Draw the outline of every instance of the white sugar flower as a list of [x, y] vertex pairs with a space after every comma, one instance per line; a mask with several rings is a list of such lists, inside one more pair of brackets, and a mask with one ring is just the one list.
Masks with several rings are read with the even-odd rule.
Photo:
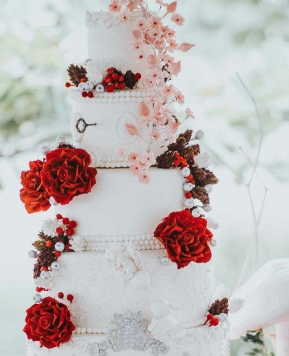
[[85, 62], [85, 63], [87, 75], [88, 80], [94, 83], [95, 84], [97, 84], [101, 82], [103, 78], [103, 75], [101, 66], [96, 64], [93, 60], [89, 60]]
[[56, 219], [49, 219], [44, 221], [42, 227], [42, 231], [43, 231], [45, 235], [52, 236], [57, 236], [56, 230], [59, 226], [60, 227], [64, 230], [65, 230], [65, 226], [62, 222], [62, 220], [59, 220], [55, 218]]
[[200, 153], [194, 157], [194, 163], [200, 168], [207, 168], [210, 164], [211, 159], [209, 154], [206, 152], [202, 153]]

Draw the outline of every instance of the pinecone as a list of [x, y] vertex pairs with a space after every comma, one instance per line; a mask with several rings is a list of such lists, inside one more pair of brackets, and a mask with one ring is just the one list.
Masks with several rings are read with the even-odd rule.
[[212, 172], [204, 168], [192, 167], [191, 168], [191, 172], [193, 176], [197, 186], [203, 187], [209, 184], [214, 184], [218, 183], [218, 180]]
[[51, 239], [51, 236], [47, 235], [42, 231], [38, 234], [38, 237], [42, 240], [46, 242], [47, 241]]
[[213, 315], [218, 315], [222, 313], [228, 314], [229, 311], [228, 306], [228, 298], [224, 298], [221, 300], [216, 300], [211, 306], [209, 310], [209, 313]]
[[208, 204], [210, 203], [209, 196], [205, 189], [202, 187], [197, 186], [191, 191], [193, 199], [197, 199], [199, 200], [204, 204]]
[[167, 168], [165, 169], [171, 168], [175, 159], [174, 152], [170, 151], [166, 151], [166, 152], [156, 158], [157, 166], [160, 168]]
[[168, 146], [168, 150], [173, 151], [178, 151], [180, 154], [182, 150], [183, 150], [190, 140], [192, 135], [192, 130], [188, 130], [178, 136], [175, 143], [173, 143]]
[[182, 151], [180, 153], [181, 156], [186, 159], [189, 165], [193, 165], [194, 163], [194, 150], [192, 146], [187, 146], [185, 147], [184, 147]]
[[137, 80], [135, 78], [134, 72], [133, 74], [130, 70], [126, 72], [124, 76], [125, 80], [125, 84], [127, 88], [133, 89], [135, 85], [137, 82]]
[[46, 249], [47, 249], [45, 241], [38, 240], [33, 243], [32, 244], [38, 251], [42, 251]]
[[68, 73], [71, 81], [73, 81], [71, 82], [77, 86], [81, 81], [81, 79], [86, 77], [86, 73], [87, 73], [85, 68], [81, 66], [80, 67], [76, 65], [71, 64], [67, 70]]
[[41, 264], [37, 263], [35, 264], [34, 265], [33, 272], [34, 276], [34, 280], [35, 279], [39, 277], [41, 272], [41, 266], [42, 268]]
[[44, 250], [40, 252], [37, 258], [37, 263], [43, 266], [49, 267], [50, 266], [52, 262], [56, 260], [56, 258], [54, 254], [51, 250]]
[[194, 149], [193, 150], [194, 155], [198, 155], [200, 152], [200, 146], [197, 144], [190, 146]]

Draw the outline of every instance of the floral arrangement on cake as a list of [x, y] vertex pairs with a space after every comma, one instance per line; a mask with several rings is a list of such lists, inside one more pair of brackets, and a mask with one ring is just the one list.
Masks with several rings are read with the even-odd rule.
[[59, 302], [55, 299], [50, 297], [45, 297], [40, 302], [33, 305], [26, 311], [27, 314], [25, 320], [26, 324], [23, 330], [26, 334], [28, 339], [40, 342], [40, 346], [50, 349], [61, 346], [61, 344], [69, 341], [75, 328], [75, 327], [71, 320], [71, 314], [68, 308], [65, 304]]
[[52, 150], [47, 146], [44, 147], [45, 158], [42, 160], [31, 161], [29, 164], [30, 170], [21, 172], [21, 183], [23, 187], [20, 191], [20, 197], [28, 213], [31, 213], [48, 210], [51, 204], [67, 204], [76, 196], [89, 193], [96, 182], [96, 177], [97, 171], [94, 167], [89, 167], [91, 160], [90, 155], [84, 150], [79, 148], [75, 148], [63, 141], [62, 137], [57, 141], [61, 141], [58, 148]]

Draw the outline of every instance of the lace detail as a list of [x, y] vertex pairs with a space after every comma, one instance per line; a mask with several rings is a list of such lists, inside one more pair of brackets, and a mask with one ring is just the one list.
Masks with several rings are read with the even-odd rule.
[[213, 291], [213, 283], [212, 272], [210, 263], [204, 264], [198, 264], [192, 263], [184, 269], [178, 270], [175, 264], [170, 261], [167, 265], [162, 265], [159, 260], [158, 251], [139, 251], [144, 269], [151, 277], [151, 286], [143, 290], [136, 290], [126, 281], [116, 275], [114, 271], [106, 260], [104, 252], [93, 252], [62, 254], [59, 259], [60, 269], [54, 272], [53, 285], [48, 295], [57, 296], [58, 291], [74, 294], [74, 301], [70, 305], [70, 309], [73, 315], [73, 321], [76, 326], [90, 328], [102, 328], [106, 329], [113, 313], [122, 313], [129, 309], [133, 312], [140, 311], [150, 313], [150, 304], [157, 299], [167, 300], [173, 308], [170, 315], [179, 322], [190, 324], [195, 320], [204, 316], [211, 302]]
[[[108, 28], [115, 26], [120, 25], [122, 22], [120, 14], [116, 14], [105, 12], [87, 12], [86, 15], [86, 21], [85, 25], [89, 28], [96, 27], [101, 21], [107, 29]], [[140, 12], [127, 12], [129, 22], [135, 20], [135, 18], [140, 16]]]

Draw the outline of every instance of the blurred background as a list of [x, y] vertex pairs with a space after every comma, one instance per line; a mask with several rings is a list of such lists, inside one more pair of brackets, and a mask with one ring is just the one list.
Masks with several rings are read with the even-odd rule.
[[[219, 223], [220, 227], [215, 234], [218, 244], [214, 251], [217, 284], [221, 283], [233, 291], [252, 274], [254, 270], [270, 259], [289, 257], [288, 207], [289, 189], [289, 22], [289, 0], [179, 0], [177, 12], [185, 16], [185, 25], [178, 30], [178, 40], [197, 44], [190, 52], [178, 56], [182, 61], [182, 71], [176, 83], [186, 97], [185, 108], [190, 106], [197, 119], [186, 121], [185, 125], [195, 130], [201, 129], [206, 133], [203, 142], [204, 149], [210, 152], [213, 160], [211, 168], [221, 181], [211, 194], [213, 209], [211, 217]], [[31, 305], [34, 292], [32, 273], [33, 262], [27, 255], [43, 221], [50, 213], [27, 214], [19, 199], [20, 171], [28, 169], [28, 162], [42, 157], [40, 148], [44, 141], [54, 141], [59, 134], [70, 137], [69, 127], [71, 110], [64, 84], [67, 79], [66, 69], [70, 63], [82, 64], [86, 58], [86, 30], [84, 24], [86, 10], [96, 11], [108, 9], [108, 0], [48, 0], [12, 1], [0, 0], [0, 226], [1, 239], [0, 260], [0, 320], [1, 325], [0, 344], [0, 355], [24, 356], [24, 338], [22, 331], [26, 308]], [[244, 355], [252, 351], [253, 346], [239, 340], [231, 343], [231, 355]], [[253, 167], [259, 156], [256, 173]], [[268, 350], [272, 347], [268, 338]]]

